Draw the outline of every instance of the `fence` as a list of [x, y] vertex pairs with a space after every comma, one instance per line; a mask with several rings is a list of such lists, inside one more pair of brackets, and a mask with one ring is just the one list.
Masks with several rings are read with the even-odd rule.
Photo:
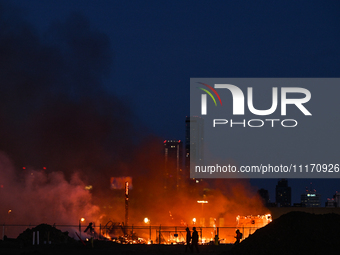
[[[105, 225], [93, 226], [94, 230], [92, 234], [84, 232], [88, 224], [82, 224], [80, 223], [76, 225], [52, 225], [63, 232], [68, 231], [70, 236], [78, 239], [76, 233], [83, 239], [94, 237], [95, 239], [110, 240], [121, 243], [145, 243], [150, 244], [155, 243], [160, 244], [185, 243], [186, 239], [186, 226], [176, 226], [148, 225], [136, 226], [110, 225], [112, 226]], [[216, 234], [219, 238], [220, 243], [233, 243], [235, 240], [235, 232], [238, 228], [243, 234], [243, 239], [254, 233], [259, 228], [255, 226], [251, 227], [238, 227], [234, 226], [228, 227], [204, 227], [196, 226], [199, 236], [199, 242], [203, 244], [213, 241]], [[2, 224], [0, 226], [2, 230], [2, 238], [3, 240], [5, 235], [9, 238], [16, 238], [21, 233], [28, 228], [33, 228], [38, 225], [10, 225]], [[189, 229], [192, 231], [193, 224]]]

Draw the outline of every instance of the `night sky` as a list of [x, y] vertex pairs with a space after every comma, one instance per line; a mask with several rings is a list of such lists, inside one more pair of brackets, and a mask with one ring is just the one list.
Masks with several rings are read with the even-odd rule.
[[[88, 49], [97, 49], [103, 60], [96, 67], [96, 73], [77, 81], [79, 85], [68, 91], [69, 102], [80, 100], [78, 94], [94, 96], [98, 93], [103, 93], [114, 107], [123, 111], [115, 119], [132, 122], [135, 129], [153, 134], [163, 139], [185, 139], [185, 117], [189, 115], [189, 79], [193, 77], [339, 77], [339, 11], [340, 3], [336, 1], [215, 1], [130, 1], [78, 0], [39, 1], [35, 0], [0, 1], [11, 6], [7, 10], [12, 10], [15, 14], [11, 21], [15, 27], [18, 20], [27, 22], [43, 45], [47, 40], [49, 45], [58, 44], [61, 52], [68, 52], [61, 35], [67, 34], [69, 24], [77, 24], [72, 28], [73, 33], [79, 29], [80, 33], [93, 30], [93, 45]], [[299, 202], [299, 198], [311, 181], [317, 192], [322, 194], [323, 202], [340, 189], [338, 180], [305, 180], [289, 180], [293, 196], [293, 202]], [[85, 63], [98, 60], [85, 50], [80, 53], [80, 62], [64, 61], [69, 64], [63, 69], [83, 72], [88, 70]], [[262, 188], [269, 189], [271, 200], [275, 200], [274, 192], [277, 179], [269, 180], [251, 180], [252, 184]], [[96, 81], [100, 80], [100, 92], [90, 84], [92, 78]], [[65, 88], [71, 88], [65, 83]], [[77, 65], [83, 67], [78, 70]], [[111, 115], [104, 110], [104, 114]], [[36, 93], [42, 90], [37, 88]]]

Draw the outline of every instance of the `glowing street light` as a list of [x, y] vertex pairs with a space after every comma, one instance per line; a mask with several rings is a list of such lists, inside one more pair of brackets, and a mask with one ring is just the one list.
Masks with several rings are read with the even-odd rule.
[[81, 218], [80, 220], [79, 218], [79, 229], [80, 239], [81, 237], [81, 222], [84, 222], [85, 220], [85, 218]]
[[192, 221], [195, 226], [196, 220], [196, 218], [193, 218]]
[[145, 217], [144, 219], [144, 223], [146, 224], [149, 223], [150, 224], [149, 227], [149, 242], [151, 245], [151, 220], [149, 218]]

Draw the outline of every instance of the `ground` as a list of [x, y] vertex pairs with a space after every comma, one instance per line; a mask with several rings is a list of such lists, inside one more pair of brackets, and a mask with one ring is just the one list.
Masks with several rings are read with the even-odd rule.
[[[256, 255], [262, 255], [273, 254], [278, 255], [297, 254], [301, 255], [322, 254], [339, 254], [339, 244], [340, 215], [336, 214], [330, 214], [318, 215], [301, 212], [290, 212], [282, 216], [260, 229], [237, 245], [203, 245], [199, 246], [200, 254], [237, 255], [249, 254]], [[145, 254], [151, 255], [158, 254], [162, 255], [175, 254], [185, 254], [185, 246], [182, 244], [173, 245], [119, 244], [109, 241], [95, 241], [93, 249], [89, 243], [85, 246], [80, 242], [69, 238], [65, 238], [66, 233], [49, 228], [50, 237], [60, 242], [48, 245], [32, 246], [31, 241], [32, 235], [31, 230], [27, 230], [20, 235], [17, 239], [8, 239], [4, 241], [0, 241], [0, 254], [3, 255], [11, 254], [16, 255], [53, 255], [60, 254], [71, 255], [80, 254], [84, 255], [91, 254], [116, 254], [114, 255]], [[42, 237], [43, 235], [43, 230], [47, 226], [39, 225]]]
[[[89, 255], [95, 254], [98, 255], [104, 255], [111, 254], [118, 255], [141, 254], [155, 255], [158, 254], [164, 255], [173, 254], [193, 254], [190, 252], [185, 253], [185, 245], [160, 245], [156, 244], [152, 245], [135, 244], [131, 245], [126, 245], [110, 243], [106, 242], [107, 243], [95, 243], [94, 248], [88, 247], [84, 247], [80, 242], [76, 245], [68, 246], [48, 246], [32, 247], [34, 246], [20, 248], [16, 246], [2, 245], [0, 247], [0, 255], [55, 255], [59, 254], [68, 255], [78, 255], [76, 254]], [[219, 254], [229, 251], [232, 245], [221, 245], [217, 246], [213, 245], [206, 245], [202, 246], [199, 246], [200, 254]]]

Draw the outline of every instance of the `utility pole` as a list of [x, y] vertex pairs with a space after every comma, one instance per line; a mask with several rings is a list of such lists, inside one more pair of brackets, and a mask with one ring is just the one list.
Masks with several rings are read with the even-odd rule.
[[125, 182], [125, 226], [129, 225], [128, 224], [128, 207], [129, 191], [129, 183], [127, 182]]

